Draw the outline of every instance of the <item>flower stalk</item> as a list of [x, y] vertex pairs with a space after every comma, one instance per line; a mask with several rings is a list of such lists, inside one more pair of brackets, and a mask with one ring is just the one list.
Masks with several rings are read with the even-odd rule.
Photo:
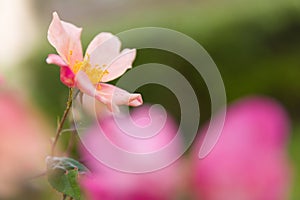
[[69, 88], [69, 94], [66, 106], [66, 110], [65, 108], [63, 116], [61, 119], [58, 125], [55, 138], [53, 144], [52, 143], [51, 155], [54, 156], [55, 150], [55, 146], [56, 148], [57, 143], [62, 131], [63, 127], [68, 115], [70, 110], [72, 106], [73, 98], [73, 88]]

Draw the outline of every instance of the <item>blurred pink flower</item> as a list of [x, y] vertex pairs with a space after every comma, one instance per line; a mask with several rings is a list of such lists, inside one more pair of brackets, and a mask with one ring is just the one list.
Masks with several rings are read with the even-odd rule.
[[[112, 143], [125, 151], [143, 154], [160, 150], [170, 143], [174, 138], [178, 129], [171, 118], [167, 117], [165, 123], [161, 118], [163, 115], [160, 110], [144, 106], [135, 110], [132, 114], [132, 120], [136, 123], [136, 127], [126, 127], [126, 123], [121, 123], [121, 127], [117, 124], [112, 117], [107, 118], [99, 122], [103, 131], [99, 131], [98, 125], [91, 128], [85, 136], [84, 141], [85, 145], [89, 150], [83, 149], [81, 154], [83, 160], [91, 170], [92, 174], [83, 178], [81, 183], [87, 195], [89, 200], [100, 200], [104, 199], [109, 200], [119, 199], [126, 200], [168, 200], [173, 198], [176, 193], [182, 178], [179, 173], [180, 163], [176, 162], [169, 166], [155, 172], [138, 174], [124, 173], [110, 168], [96, 160], [89, 152], [91, 152], [95, 155], [100, 154], [104, 152], [108, 157], [116, 158], [121, 165], [133, 165], [149, 165], [162, 161], [167, 157], [172, 157], [181, 150], [181, 144], [177, 144], [175, 148], [168, 152], [168, 154], [163, 154], [157, 159], [153, 160], [131, 160], [116, 154], [114, 151], [110, 151], [102, 141], [101, 134], [104, 134]], [[137, 138], [127, 135], [124, 129], [129, 130], [132, 128], [130, 133], [136, 135], [144, 136], [148, 135], [150, 130], [138, 132], [134, 129], [137, 127], [145, 127], [146, 130], [149, 124], [154, 125], [152, 131], [157, 127], [157, 134], [149, 138]], [[164, 124], [161, 128], [157, 123], [159, 121]], [[148, 116], [151, 111], [151, 118]]]
[[[265, 98], [256, 97], [242, 100], [229, 107], [224, 127], [218, 142], [209, 155], [201, 160], [197, 158], [199, 148], [202, 138], [198, 141], [193, 156], [193, 175], [193, 186], [196, 192], [197, 199], [208, 200], [282, 200], [287, 198], [289, 182], [290, 168], [286, 151], [286, 144], [289, 132], [288, 121], [286, 114], [282, 107], [272, 100]], [[205, 130], [200, 133], [203, 135]]]
[[46, 60], [48, 64], [57, 64], [60, 68], [60, 78], [63, 83], [69, 87], [76, 87], [86, 94], [97, 99], [108, 106], [110, 110], [115, 109], [118, 111], [117, 105], [123, 105], [138, 106], [142, 104], [142, 98], [140, 94], [131, 94], [126, 91], [109, 84], [105, 84], [104, 82], [108, 82], [117, 78], [124, 74], [127, 69], [131, 68], [136, 55], [136, 49], [125, 49], [120, 52], [121, 44], [120, 40], [115, 36], [110, 33], [100, 33], [93, 39], [87, 48], [85, 56], [83, 57], [81, 42], [80, 40], [82, 28], [79, 28], [72, 24], [60, 20], [56, 12], [53, 12], [53, 19], [48, 30], [48, 39], [50, 43], [56, 50], [58, 54], [50, 54]]
[[0, 163], [0, 199], [5, 199], [15, 194], [19, 188], [20, 180], [37, 174], [44, 170], [46, 166], [44, 161], [50, 147], [50, 142], [46, 137], [50, 130], [50, 129], [42, 119], [42, 117], [30, 106], [25, 102], [20, 93], [0, 89]]

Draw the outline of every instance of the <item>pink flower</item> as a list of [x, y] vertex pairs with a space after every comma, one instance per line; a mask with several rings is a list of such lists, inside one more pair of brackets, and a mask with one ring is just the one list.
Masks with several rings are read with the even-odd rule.
[[[151, 152], [158, 151], [163, 148], [172, 141], [176, 134], [177, 129], [172, 119], [168, 116], [162, 127], [158, 126], [153, 120], [160, 120], [162, 114], [160, 110], [152, 109], [152, 121], [149, 117], [149, 107], [144, 106], [135, 110], [132, 114], [132, 118], [136, 126], [120, 128], [111, 116], [101, 121], [87, 132], [83, 140], [88, 150], [82, 148], [82, 158], [84, 162], [91, 170], [92, 174], [83, 178], [81, 182], [86, 193], [90, 200], [103, 200], [101, 199], [112, 200], [118, 199], [127, 200], [168, 200], [175, 196], [180, 183], [181, 175], [177, 173], [179, 172], [179, 161], [167, 167], [157, 171], [149, 173], [134, 174], [130, 173], [124, 173], [110, 168], [95, 159], [89, 152], [93, 153], [93, 155], [104, 153], [109, 157], [116, 158], [121, 165], [150, 165], [154, 163], [160, 162], [169, 157], [173, 156], [181, 150], [181, 145], [179, 144], [167, 154], [161, 154], [159, 158], [154, 160], [131, 160], [126, 157], [123, 157], [108, 149], [103, 142], [103, 138], [100, 135], [104, 134], [109, 139], [111, 143], [128, 152], [135, 152], [141, 154], [145, 154]], [[131, 134], [138, 134], [142, 136], [149, 135], [148, 131], [137, 132], [136, 127], [144, 127], [147, 131], [147, 126], [154, 123], [155, 128], [159, 127], [157, 134], [147, 139], [138, 139], [132, 136], [126, 135], [125, 130], [132, 130]], [[102, 128], [102, 131], [99, 131], [99, 124]]]
[[80, 38], [82, 29], [77, 27], [74, 25], [60, 20], [59, 16], [54, 11], [53, 18], [48, 30], [48, 39], [50, 43], [56, 50], [58, 54], [50, 54], [46, 60], [48, 64], [57, 64], [60, 68], [60, 78], [63, 83], [69, 87], [76, 87], [86, 94], [97, 99], [108, 106], [110, 110], [117, 109], [117, 105], [123, 105], [138, 106], [142, 104], [142, 98], [140, 94], [131, 94], [121, 89], [106, 83], [119, 77], [124, 74], [127, 69], [131, 68], [132, 63], [135, 59], [136, 53], [136, 49], [125, 49], [120, 52], [121, 43], [119, 39], [110, 33], [100, 33], [93, 39], [87, 48], [85, 56], [83, 56]]
[[[208, 156], [201, 160], [197, 158], [198, 150], [202, 140], [199, 140], [193, 155], [193, 186], [196, 192], [197, 199], [210, 200], [278, 200], [287, 199], [287, 191], [289, 184], [289, 180], [290, 166], [287, 158], [286, 145], [288, 134], [288, 120], [286, 114], [280, 105], [270, 99], [264, 98], [249, 98], [240, 101], [230, 106], [228, 110], [224, 128], [216, 145]], [[206, 132], [203, 129], [202, 135]]]

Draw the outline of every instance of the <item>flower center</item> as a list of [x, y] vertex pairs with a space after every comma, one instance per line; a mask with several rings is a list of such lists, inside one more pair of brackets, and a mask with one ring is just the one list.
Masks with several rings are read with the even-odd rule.
[[75, 74], [80, 70], [84, 71], [87, 75], [92, 83], [95, 84], [99, 83], [104, 75], [108, 74], [108, 71], [102, 68], [106, 67], [106, 65], [103, 65], [102, 67], [98, 65], [92, 66], [90, 62], [90, 57], [88, 53], [86, 57], [83, 61], [76, 61], [73, 67], [72, 66], [72, 70]]

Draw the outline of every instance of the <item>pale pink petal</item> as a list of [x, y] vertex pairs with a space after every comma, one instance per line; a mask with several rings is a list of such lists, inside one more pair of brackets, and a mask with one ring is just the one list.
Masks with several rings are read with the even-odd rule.
[[77, 27], [74, 25], [60, 20], [60, 19], [56, 12], [54, 12], [53, 15], [53, 19], [49, 27], [48, 32], [48, 40], [62, 58], [69, 66], [73, 66], [76, 60], [78, 61], [82, 61], [83, 57], [82, 52], [82, 48], [80, 38], [82, 29]]
[[[91, 65], [95, 67], [95, 66], [106, 67], [110, 64], [111, 61], [119, 55], [121, 46], [121, 43], [118, 37], [111, 35], [111, 37], [108, 37], [105, 33], [106, 40], [104, 40], [105, 38], [100, 35], [96, 36], [96, 37], [92, 42], [88, 48], [88, 50], [86, 56], [90, 56], [90, 61]], [[96, 47], [97, 43], [99, 45]], [[101, 42], [102, 38], [103, 37], [103, 41], [102, 40]]]
[[60, 68], [60, 78], [61, 82], [65, 84], [66, 86], [70, 87], [74, 87], [75, 85], [75, 75], [71, 69], [64, 61], [59, 55], [53, 54], [49, 54], [46, 60], [47, 63], [50, 64], [54, 64], [59, 66]]
[[70, 87], [74, 87], [75, 85], [75, 75], [71, 69], [67, 66], [62, 66], [60, 69], [60, 78], [61, 82], [65, 84], [66, 86]]
[[49, 54], [46, 60], [47, 63], [50, 64], [54, 64], [60, 66], [58, 67], [63, 67], [67, 66], [67, 65], [61, 57], [61, 56], [54, 54]]
[[108, 107], [111, 111], [116, 111], [114, 110], [115, 108], [117, 112], [118, 111], [117, 106], [120, 105], [138, 106], [142, 105], [143, 101], [141, 95], [139, 94], [134, 93], [132, 94], [124, 90], [109, 84], [99, 83], [100, 88], [101, 88], [97, 93], [95, 98], [107, 105]]
[[[108, 109], [106, 105], [93, 97], [90, 96], [85, 94], [80, 94], [82, 95], [78, 95], [77, 99], [78, 105], [81, 105], [81, 107], [85, 112], [83, 113], [90, 115], [90, 116], [94, 116], [95, 114], [95, 112], [98, 117], [102, 117], [113, 114], [108, 110]], [[79, 116], [82, 115], [78, 113], [77, 115]], [[86, 115], [83, 116], [86, 117]]]
[[115, 79], [119, 77], [126, 72], [126, 70], [131, 68], [132, 66], [132, 64], [136, 56], [136, 49], [124, 49], [119, 56], [112, 61], [107, 68], [108, 73], [103, 76], [102, 81], [103, 82], [107, 82]]
[[94, 97], [99, 101], [107, 105], [110, 110], [111, 111], [118, 112], [118, 105], [122, 105], [137, 106], [142, 105], [143, 101], [141, 95], [139, 94], [131, 94], [126, 91], [112, 85], [108, 84], [101, 83], [96, 87], [101, 90], [96, 89], [95, 85], [93, 85], [86, 73], [82, 71], [79, 71], [76, 75], [76, 80], [75, 78], [77, 88], [82, 92], [92, 97]]
[[101, 33], [100, 33], [96, 36], [94, 38], [90, 43], [87, 48], [86, 53], [87, 54], [91, 55], [91, 54], [96, 48], [102, 44], [107, 40], [112, 38], [115, 37], [113, 34], [107, 32], [103, 32]]
[[84, 72], [80, 70], [76, 75], [75, 82], [76, 80], [76, 87], [82, 92], [90, 96], [94, 97], [95, 95], [96, 89], [95, 87], [90, 80], [87, 74]]

